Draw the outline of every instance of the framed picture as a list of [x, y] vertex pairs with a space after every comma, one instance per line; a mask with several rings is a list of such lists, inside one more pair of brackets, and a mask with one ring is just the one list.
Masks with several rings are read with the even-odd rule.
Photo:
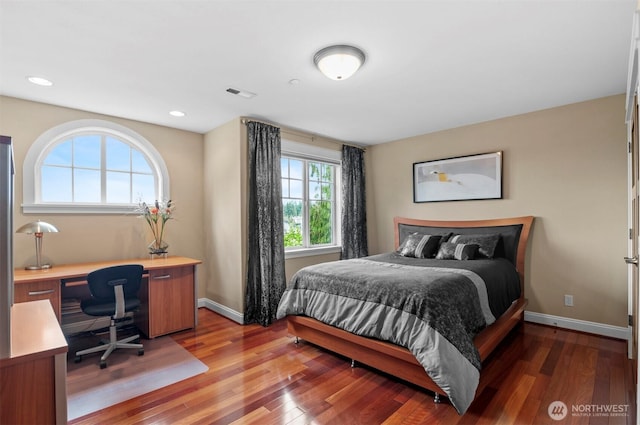
[[413, 172], [414, 202], [418, 203], [423, 202], [455, 201], [461, 200], [502, 199], [502, 151], [496, 152], [413, 163]]

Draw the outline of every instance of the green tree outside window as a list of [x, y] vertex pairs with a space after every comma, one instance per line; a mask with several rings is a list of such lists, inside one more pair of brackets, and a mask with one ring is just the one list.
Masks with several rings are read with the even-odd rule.
[[[304, 234], [305, 222], [308, 232], [308, 246], [331, 245], [334, 241], [334, 221], [335, 165], [314, 161], [307, 161], [295, 158], [289, 158], [283, 157], [281, 161], [282, 173], [284, 229], [284, 236], [285, 248], [305, 247], [305, 239]], [[305, 180], [307, 202], [305, 203], [305, 195], [298, 191], [298, 184]], [[299, 168], [303, 163], [306, 170], [306, 176], [300, 175]], [[305, 211], [306, 204], [309, 212]]]

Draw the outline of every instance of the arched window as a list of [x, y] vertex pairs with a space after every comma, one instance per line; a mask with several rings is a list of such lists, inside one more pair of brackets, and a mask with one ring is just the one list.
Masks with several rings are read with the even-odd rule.
[[43, 133], [33, 144], [26, 155], [23, 167], [23, 213], [122, 213], [133, 212], [141, 201], [152, 203], [156, 200], [169, 200], [169, 176], [164, 161], [155, 148], [142, 136], [128, 128], [104, 120], [79, 120], [62, 124]]

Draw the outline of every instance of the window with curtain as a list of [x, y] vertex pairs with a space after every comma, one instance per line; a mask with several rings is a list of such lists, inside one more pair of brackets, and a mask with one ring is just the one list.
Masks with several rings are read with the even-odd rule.
[[282, 140], [281, 161], [283, 217], [285, 252], [287, 258], [333, 252], [340, 252], [341, 233], [340, 228], [341, 207], [340, 186], [341, 173], [340, 152], [305, 144]]
[[295, 249], [337, 245], [336, 180], [337, 168], [335, 164], [283, 155], [281, 159], [285, 249]]

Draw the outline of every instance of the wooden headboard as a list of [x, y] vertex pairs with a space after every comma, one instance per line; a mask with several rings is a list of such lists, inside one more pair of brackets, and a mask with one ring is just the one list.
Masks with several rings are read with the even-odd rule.
[[505, 258], [514, 264], [519, 274], [522, 288], [521, 294], [524, 294], [525, 258], [529, 234], [534, 218], [533, 216], [525, 216], [521, 217], [462, 221], [448, 221], [415, 219], [399, 217], [394, 217], [395, 244], [396, 250], [407, 235], [416, 232], [425, 234], [442, 235], [451, 232], [461, 234], [493, 234], [497, 233], [501, 235], [500, 241], [496, 251], [496, 256]]

